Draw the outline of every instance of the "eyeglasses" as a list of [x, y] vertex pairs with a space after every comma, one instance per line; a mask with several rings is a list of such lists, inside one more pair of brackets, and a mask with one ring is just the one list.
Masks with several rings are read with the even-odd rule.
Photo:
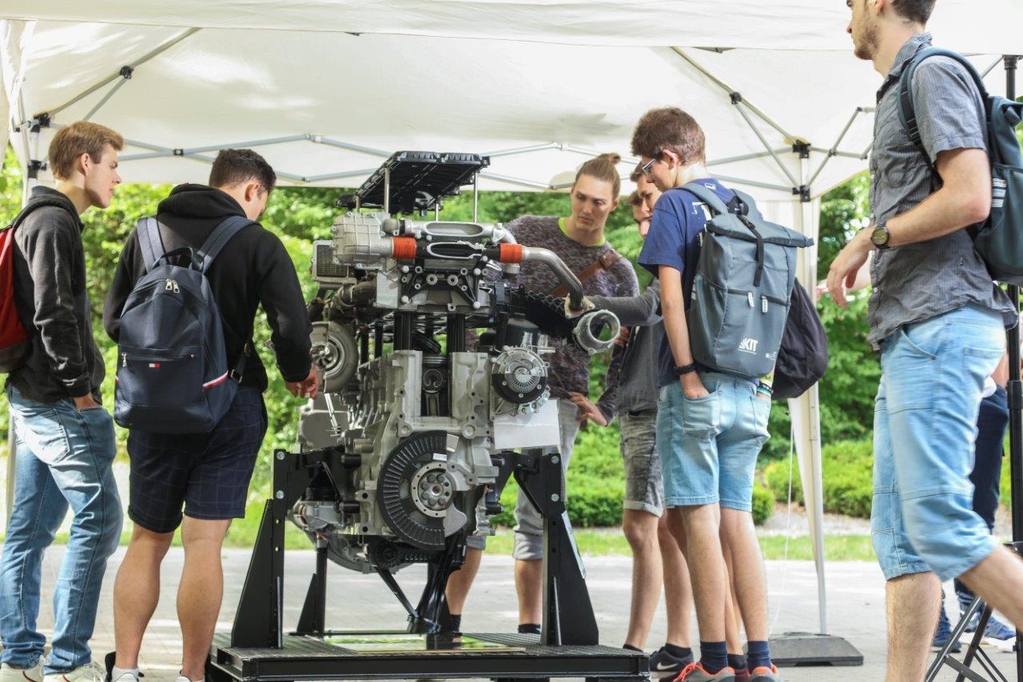
[[649, 160], [649, 161], [642, 165], [640, 170], [645, 177], [649, 177], [653, 166], [655, 162], [660, 158], [661, 152], [657, 152], [659, 153]]

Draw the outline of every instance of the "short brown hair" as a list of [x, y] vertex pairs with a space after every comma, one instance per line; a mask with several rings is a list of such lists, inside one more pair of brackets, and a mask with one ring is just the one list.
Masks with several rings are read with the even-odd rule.
[[257, 181], [268, 193], [272, 191], [276, 184], [276, 174], [268, 162], [260, 154], [248, 149], [224, 149], [219, 152], [213, 163], [209, 179], [209, 186], [220, 188], [232, 186], [252, 179]]
[[934, 8], [936, 0], [892, 0], [892, 7], [898, 15], [915, 23], [926, 24]]
[[638, 191], [639, 190], [635, 190], [628, 196], [629, 204], [635, 207], [642, 205], [644, 202]]
[[48, 153], [49, 164], [54, 177], [60, 180], [67, 180], [73, 174], [76, 159], [86, 153], [96, 162], [100, 161], [108, 145], [119, 152], [123, 148], [124, 140], [122, 135], [107, 127], [87, 121], [78, 121], [59, 129], [50, 142]]
[[580, 168], [573, 182], [573, 187], [582, 175], [586, 175], [602, 181], [612, 184], [612, 195], [616, 199], [620, 196], [621, 188], [621, 180], [616, 167], [621, 160], [620, 155], [607, 152], [585, 162]]
[[642, 116], [634, 130], [631, 145], [633, 155], [657, 158], [664, 150], [670, 150], [679, 156], [683, 164], [705, 161], [705, 136], [700, 126], [692, 116], [677, 107], [666, 107], [651, 110]]

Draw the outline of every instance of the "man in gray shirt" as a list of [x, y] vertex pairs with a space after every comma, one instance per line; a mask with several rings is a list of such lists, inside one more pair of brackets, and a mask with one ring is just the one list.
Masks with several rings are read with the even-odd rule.
[[871, 253], [870, 342], [881, 354], [882, 375], [876, 402], [874, 433], [875, 462], [872, 531], [875, 549], [886, 578], [889, 650], [887, 680], [919, 680], [924, 676], [942, 581], [957, 577], [1018, 626], [1023, 622], [1023, 564], [989, 534], [986, 524], [972, 509], [972, 487], [969, 480], [978, 412], [984, 381], [996, 367], [1005, 346], [1004, 328], [1014, 323], [1014, 309], [1006, 295], [993, 283], [965, 228], [986, 219], [991, 204], [991, 176], [986, 148], [983, 101], [963, 66], [939, 56], [922, 61], [912, 85], [923, 145], [941, 177], [940, 188], [934, 191], [926, 158], [914, 145], [899, 118], [897, 81], [908, 60], [931, 43], [925, 27], [935, 0], [846, 0], [853, 14], [848, 28], [857, 58], [870, 60], [885, 80], [878, 95], [873, 152], [871, 158], [870, 225], [855, 236], [837, 256], [828, 275], [828, 289], [838, 305], [845, 307], [845, 293]]

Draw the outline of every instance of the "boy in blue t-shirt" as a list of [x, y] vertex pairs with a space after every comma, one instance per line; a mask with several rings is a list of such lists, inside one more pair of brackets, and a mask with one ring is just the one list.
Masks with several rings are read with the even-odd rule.
[[770, 408], [770, 387], [744, 378], [710, 371], [696, 364], [690, 347], [685, 303], [692, 286], [700, 249], [699, 236], [711, 214], [707, 206], [681, 186], [696, 180], [713, 191], [727, 204], [735, 194], [710, 177], [705, 167], [705, 137], [697, 121], [677, 107], [651, 110], [640, 119], [632, 137], [632, 153], [642, 158], [644, 174], [664, 192], [655, 207], [651, 227], [638, 261], [661, 281], [661, 306], [667, 341], [660, 350], [657, 444], [662, 463], [667, 513], [679, 515], [693, 587], [701, 640], [701, 659], [683, 670], [676, 682], [734, 681], [736, 671], [728, 665], [725, 640], [725, 622], [728, 576], [721, 538], [731, 555], [737, 597], [748, 639], [748, 664], [752, 682], [767, 682], [781, 679], [770, 661], [764, 568], [751, 514], [752, 486], [756, 457], [768, 436], [767, 425]]

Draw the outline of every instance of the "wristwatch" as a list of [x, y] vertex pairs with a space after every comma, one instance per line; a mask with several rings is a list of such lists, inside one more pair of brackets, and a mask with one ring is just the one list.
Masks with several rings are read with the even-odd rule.
[[675, 366], [673, 369], [674, 374], [679, 377], [696, 371], [697, 367], [696, 363], [693, 362], [689, 364], [682, 366]]
[[870, 239], [873, 245], [879, 250], [883, 250], [889, 247], [890, 232], [886, 226], [885, 221], [877, 224], [871, 232]]

